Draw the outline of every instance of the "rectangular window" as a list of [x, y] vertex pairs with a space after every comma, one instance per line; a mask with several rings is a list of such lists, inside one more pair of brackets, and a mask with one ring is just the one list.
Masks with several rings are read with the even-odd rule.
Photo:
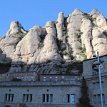
[[97, 95], [97, 100], [100, 105], [100, 94]]
[[[98, 90], [100, 87], [99, 81], [97, 81], [95, 82], [94, 80], [93, 85], [93, 89], [97, 90], [96, 89]], [[103, 88], [104, 81], [101, 81], [102, 85]]]
[[14, 94], [7, 94], [6, 92], [5, 97], [5, 101], [8, 102], [13, 102], [14, 96]]
[[23, 102], [31, 102], [32, 100], [32, 94], [23, 94]]
[[42, 102], [53, 102], [53, 94], [42, 94]]
[[67, 102], [73, 104], [75, 104], [75, 95], [73, 94], [67, 94]]
[[49, 102], [49, 94], [46, 94], [46, 102]]
[[97, 103], [96, 98], [98, 96], [94, 95], [93, 98], [93, 103], [96, 104]]
[[50, 94], [50, 102], [53, 102], [53, 94]]
[[104, 94], [102, 95], [103, 99], [103, 103], [105, 104], [105, 95]]
[[42, 94], [42, 102], [45, 102], [45, 94]]
[[[97, 97], [98, 101], [99, 105], [101, 102], [101, 98], [100, 94], [97, 95], [98, 99]], [[102, 98], [103, 98], [103, 102], [105, 105], [105, 95], [103, 93]]]
[[[100, 94], [97, 94], [93, 96], [93, 103], [96, 104], [100, 104], [101, 102], [101, 98]], [[105, 104], [105, 95], [104, 94], [102, 95], [103, 99], [103, 103]]]

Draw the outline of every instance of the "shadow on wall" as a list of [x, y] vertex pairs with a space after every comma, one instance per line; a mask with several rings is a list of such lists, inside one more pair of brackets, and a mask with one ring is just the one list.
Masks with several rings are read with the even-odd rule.
[[11, 59], [6, 57], [6, 55], [2, 53], [0, 53], [0, 74], [7, 73], [9, 70], [11, 66]]
[[12, 107], [10, 105], [6, 105], [3, 107]]
[[5, 58], [6, 59], [1, 62], [0, 60], [0, 74], [7, 73], [7, 72], [12, 70], [13, 73], [17, 72], [21, 73], [19, 72], [36, 72], [38, 74], [69, 74], [73, 75], [77, 74], [81, 75], [83, 71], [83, 66], [82, 62], [68, 62], [56, 60], [49, 60], [46, 62], [41, 63], [37, 63], [27, 64], [23, 62], [11, 62], [13, 61], [9, 58], [5, 57]]
[[11, 63], [6, 64], [0, 63], [0, 74], [7, 73], [8, 72], [11, 65]]

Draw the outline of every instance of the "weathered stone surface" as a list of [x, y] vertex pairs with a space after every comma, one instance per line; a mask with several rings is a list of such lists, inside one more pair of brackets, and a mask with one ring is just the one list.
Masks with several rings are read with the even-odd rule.
[[97, 15], [96, 22], [96, 23], [98, 27], [102, 27], [107, 26], [107, 22], [103, 15], [101, 13], [98, 17]]
[[90, 13], [91, 16], [96, 19], [98, 15], [99, 16], [101, 14], [97, 9], [93, 9]]
[[104, 35], [102, 31], [100, 30], [102, 29], [94, 28], [92, 32], [93, 38], [92, 43], [94, 50], [94, 51], [98, 51], [100, 55], [106, 55], [107, 53], [107, 40], [105, 39], [107, 39], [106, 35]]
[[70, 46], [71, 47], [68, 47], [72, 49], [72, 53], [70, 53], [74, 56], [72, 57], [76, 57], [74, 58], [78, 60], [80, 59], [81, 60], [80, 56], [81, 58], [80, 52], [81, 54], [81, 48], [80, 50], [81, 46], [81, 33], [80, 28], [82, 20], [83, 16], [84, 17], [82, 12], [79, 10], [78, 9], [74, 10], [74, 12], [70, 15], [69, 16], [67, 21], [68, 21], [67, 29], [68, 33], [67, 31], [68, 35], [68, 42]]
[[57, 37], [59, 40], [63, 40], [63, 36], [64, 36], [63, 32], [64, 26], [64, 13], [60, 12], [62, 13], [59, 13], [56, 25], [57, 33]]
[[39, 53], [37, 52], [39, 49], [39, 44], [41, 40], [40, 35], [42, 34], [41, 31], [42, 33], [42, 28], [38, 26], [33, 28], [32, 28], [24, 38], [17, 44], [15, 53], [14, 54], [21, 57], [23, 62], [27, 63], [29, 61], [30, 57], [33, 57], [34, 53]]
[[90, 12], [89, 14], [81, 12], [79, 9], [75, 9], [72, 13], [70, 13], [68, 17], [65, 17], [63, 12], [59, 13], [57, 21], [51, 21], [47, 22], [44, 28], [43, 28], [39, 26], [35, 26], [33, 27], [27, 32], [18, 21], [14, 21], [10, 24], [10, 28], [5, 37], [0, 39], [0, 62], [3, 63], [7, 61], [11, 62], [11, 66], [9, 72], [25, 72], [48, 73], [59, 73], [63, 72], [63, 73], [67, 72], [71, 73], [72, 71], [70, 67], [72, 63], [86, 59], [92, 58], [93, 54], [95, 51], [99, 51], [99, 55], [107, 55], [107, 23], [106, 19], [99, 11], [95, 9]]
[[18, 21], [13, 21], [10, 26], [10, 28], [5, 37], [0, 40], [0, 48], [2, 49], [3, 53], [7, 55], [7, 57], [9, 57], [13, 59], [14, 53], [16, 49], [16, 46], [21, 39], [26, 35], [27, 31], [26, 32]]
[[37, 58], [37, 62], [45, 62], [49, 60], [61, 60], [61, 58], [59, 54], [58, 53], [58, 49], [56, 41], [56, 31], [55, 26], [53, 22], [47, 22], [46, 26], [46, 30], [47, 34], [43, 43], [44, 46], [43, 47], [41, 50], [41, 51], [38, 56]]
[[9, 36], [7, 35], [15, 34], [19, 32], [26, 33], [26, 32], [22, 26], [18, 21], [12, 21], [10, 25], [10, 28], [6, 35]]
[[92, 26], [93, 28], [92, 22], [88, 19], [87, 18], [83, 18], [82, 20], [81, 29], [82, 34], [81, 37], [82, 43], [82, 47], [86, 49], [86, 54], [87, 58], [91, 58], [93, 53], [93, 49], [91, 41], [92, 39], [92, 32], [91, 34], [92, 30]]

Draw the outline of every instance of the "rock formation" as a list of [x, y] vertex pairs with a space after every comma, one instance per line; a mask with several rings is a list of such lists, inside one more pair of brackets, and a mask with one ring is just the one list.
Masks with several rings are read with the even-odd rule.
[[92, 12], [88, 13], [90, 14], [84, 13], [78, 9], [76, 9], [67, 17], [65, 17], [63, 12], [59, 13], [57, 21], [48, 21], [45, 26], [46, 27], [35, 26], [29, 30], [28, 31], [23, 28], [21, 24], [17, 21], [13, 21], [10, 25], [10, 29], [9, 30], [4, 37], [0, 39], [0, 63], [5, 63], [3, 62], [11, 63], [11, 68], [10, 66], [9, 72], [28, 72], [47, 73], [51, 73], [68, 72], [66, 71], [72, 72], [72, 68], [69, 66], [73, 64], [71, 63], [82, 61], [86, 59], [92, 58], [93, 55], [95, 51], [98, 51], [100, 56], [105, 55], [107, 55], [107, 21], [105, 17], [97, 10], [96, 9], [92, 10]]

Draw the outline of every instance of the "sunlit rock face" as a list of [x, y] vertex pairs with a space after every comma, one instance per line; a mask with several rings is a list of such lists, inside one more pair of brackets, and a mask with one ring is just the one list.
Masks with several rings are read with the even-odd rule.
[[106, 55], [107, 53], [107, 21], [105, 17], [97, 10], [93, 9], [89, 14], [85, 13], [78, 9], [76, 9], [66, 17], [63, 12], [60, 12], [56, 21], [48, 21], [44, 27], [36, 26], [35, 26], [28, 30], [28, 31], [24, 29], [20, 23], [21, 22], [15, 21], [11, 22], [10, 27], [8, 31], [4, 37], [0, 39], [0, 63], [9, 62], [11, 62], [11, 66], [9, 72], [22, 72], [31, 71], [45, 73], [58, 73], [60, 69], [60, 71], [65, 72], [68, 70], [68, 66], [74, 62], [83, 61], [83, 60], [92, 58], [93, 54], [95, 51], [99, 51], [99, 55]]
[[9, 57], [13, 59], [14, 53], [16, 49], [17, 44], [19, 43], [17, 42], [20, 42], [22, 38], [26, 35], [27, 31], [24, 30], [24, 29], [18, 21], [14, 21], [12, 22], [11, 22], [9, 31], [8, 31], [4, 37], [0, 40], [0, 47], [3, 52], [3, 53], [7, 55], [7, 57]]
[[18, 33], [19, 32], [26, 33], [26, 32], [20, 23], [21, 22], [16, 21], [12, 21], [10, 25], [10, 28], [6, 35], [8, 36], [14, 34]]

